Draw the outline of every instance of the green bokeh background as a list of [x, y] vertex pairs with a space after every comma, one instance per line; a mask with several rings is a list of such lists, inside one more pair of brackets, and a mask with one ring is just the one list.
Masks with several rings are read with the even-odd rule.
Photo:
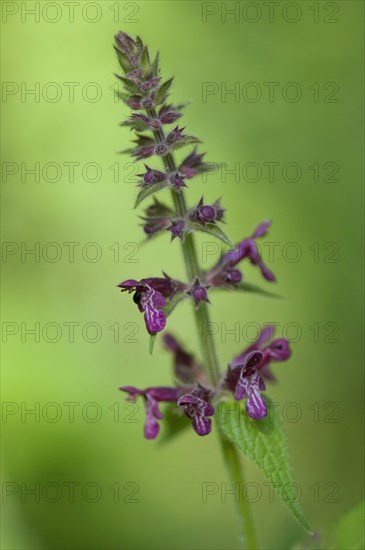
[[[271, 267], [279, 279], [275, 290], [288, 298], [278, 301], [254, 296], [215, 294], [211, 311], [218, 328], [217, 343], [222, 365], [246, 345], [229, 334], [224, 341], [222, 323], [248, 331], [248, 323], [278, 322], [281, 328], [289, 322], [301, 327], [302, 335], [293, 346], [293, 359], [275, 369], [281, 382], [268, 390], [282, 410], [291, 401], [302, 416], [295, 422], [285, 421], [295, 478], [302, 489], [302, 506], [315, 528], [329, 532], [336, 521], [362, 498], [363, 296], [362, 292], [363, 116], [363, 3], [358, 1], [336, 2], [338, 23], [322, 22], [331, 12], [319, 1], [319, 23], [313, 22], [312, 2], [297, 2], [303, 13], [298, 23], [288, 23], [282, 16], [282, 1], [271, 24], [262, 3], [262, 18], [255, 23], [221, 19], [221, 3], [213, 3], [220, 11], [203, 23], [201, 2], [136, 2], [135, 24], [128, 21], [135, 3], [99, 2], [100, 20], [92, 24], [81, 17], [82, 1], [75, 9], [75, 21], [70, 23], [62, 1], [62, 18], [54, 23], [28, 16], [21, 21], [21, 3], [10, 2], [20, 10], [2, 23], [2, 79], [29, 88], [55, 81], [63, 93], [56, 103], [17, 92], [2, 99], [2, 161], [27, 165], [54, 163], [64, 167], [58, 182], [21, 180], [20, 171], [3, 182], [3, 241], [27, 244], [57, 242], [62, 248], [62, 258], [54, 263], [29, 256], [23, 261], [19, 252], [3, 260], [3, 322], [16, 323], [20, 330], [3, 344], [3, 401], [14, 403], [20, 412], [4, 418], [2, 479], [28, 488], [53, 482], [63, 489], [59, 502], [51, 503], [44, 498], [8, 496], [3, 506], [2, 549], [225, 549], [238, 547], [231, 496], [223, 503], [218, 493], [202, 503], [202, 482], [224, 483], [226, 478], [216, 437], [198, 438], [190, 430], [165, 446], [143, 440], [143, 410], [129, 422], [119, 384], [142, 386], [170, 383], [169, 359], [158, 342], [151, 358], [142, 319], [132, 301], [117, 291], [115, 285], [124, 278], [158, 275], [162, 268], [175, 277], [184, 277], [179, 244], [163, 236], [129, 257], [128, 243], [141, 243], [138, 212], [132, 209], [136, 189], [128, 179], [128, 159], [115, 153], [129, 146], [130, 133], [117, 125], [128, 113], [114, 98], [116, 62], [111, 45], [116, 30], [140, 34], [152, 50], [161, 49], [163, 76], [176, 75], [173, 101], [192, 100], [183, 121], [191, 132], [202, 138], [209, 162], [248, 163], [280, 162], [274, 183], [269, 183], [266, 170], [256, 183], [213, 174], [205, 183], [197, 179], [190, 183], [188, 194], [191, 205], [203, 193], [208, 201], [224, 195], [229, 234], [234, 241], [248, 235], [260, 220], [271, 217], [274, 222], [268, 241], [279, 243]], [[263, 478], [253, 465], [245, 463], [248, 479], [261, 485], [263, 496], [252, 506], [263, 549], [291, 548], [304, 534], [277, 498], [270, 504]], [[222, 100], [219, 93], [202, 102], [202, 82], [216, 82], [219, 89], [254, 81], [261, 86], [263, 97], [257, 102]], [[197, 350], [197, 338], [188, 303], [171, 316], [169, 326], [192, 349]], [[21, 322], [31, 327], [38, 322], [41, 327], [53, 321], [63, 328], [59, 342], [35, 341], [33, 336], [21, 337]], [[20, 410], [54, 402], [62, 409], [62, 418], [55, 423], [29, 415], [22, 419]], [[304, 96], [296, 103], [285, 102], [280, 92], [287, 82], [299, 82]], [[288, 182], [280, 175], [283, 164], [296, 161], [304, 172], [299, 182]], [[101, 339], [93, 344], [82, 339], [81, 328], [92, 321], [102, 328]], [[81, 168], [88, 162], [99, 163], [103, 176], [93, 184], [82, 177]], [[93, 504], [82, 498], [81, 488], [89, 482], [99, 484], [103, 495]], [[103, 257], [93, 264], [80, 255], [83, 245], [98, 242]], [[82, 417], [81, 410], [89, 402], [97, 402], [103, 415], [95, 424]], [[102, 92], [99, 102], [86, 101], [80, 90], [89, 82], [96, 82]], [[285, 260], [282, 251], [289, 242], [295, 242], [303, 254], [296, 263]], [[338, 82], [337, 103], [324, 103], [324, 83]], [[338, 163], [338, 182], [324, 182], [324, 163]], [[245, 270], [246, 279], [272, 290], [249, 265]], [[137, 503], [123, 502], [131, 490], [126, 483], [138, 484]], [[64, 242], [78, 242], [74, 262], [69, 262]], [[279, 82], [274, 101], [269, 103], [266, 82]], [[70, 182], [64, 162], [77, 162], [74, 183]], [[338, 324], [337, 343], [325, 341], [332, 327], [326, 323]], [[77, 403], [74, 422], [68, 422], [66, 402]], [[131, 329], [126, 323], [137, 324], [136, 342], [123, 341]], [[77, 322], [74, 342], [69, 342], [66, 322]], [[77, 482], [74, 502], [69, 502], [66, 482]], [[121, 485], [121, 500], [116, 504], [110, 487], [117, 482]], [[69, 101], [66, 82], [76, 82], [74, 103]], [[317, 161], [322, 168], [317, 184], [309, 167]], [[332, 249], [325, 244], [335, 242], [337, 263], [325, 261]], [[320, 101], [314, 102], [310, 86], [320, 82]], [[325, 422], [332, 406], [338, 407], [333, 423]], [[117, 183], [110, 167], [117, 162], [121, 171]], [[119, 262], [108, 248], [118, 242]], [[112, 407], [119, 406], [120, 422], [114, 422]], [[320, 328], [317, 342], [310, 327], [317, 323]], [[119, 343], [110, 328], [119, 322]], [[319, 407], [319, 422], [314, 422], [312, 406]], [[319, 247], [319, 261], [314, 261], [313, 243]], [[113, 19], [119, 4], [119, 23]], [[315, 500], [313, 485], [320, 488]], [[55, 17], [50, 6], [47, 18]]]

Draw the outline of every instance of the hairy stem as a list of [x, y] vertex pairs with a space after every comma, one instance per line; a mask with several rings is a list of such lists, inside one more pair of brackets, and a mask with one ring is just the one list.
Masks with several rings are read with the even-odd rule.
[[[239, 487], [239, 500], [236, 504], [240, 519], [241, 530], [245, 543], [245, 547], [251, 550], [256, 550], [258, 547], [251, 510], [248, 502], [242, 495], [242, 488], [245, 482], [239, 454], [235, 446], [219, 432], [218, 433], [231, 484]], [[195, 320], [197, 326], [202, 356], [208, 371], [210, 384], [217, 386], [221, 377], [218, 358], [212, 333], [208, 329], [211, 323], [208, 303], [200, 302], [199, 307], [194, 309]], [[185, 241], [181, 241], [187, 274], [190, 281], [202, 275], [193, 235], [190, 233], [186, 236]], [[185, 217], [187, 213], [187, 208], [183, 190], [171, 190], [175, 211], [178, 216]], [[163, 157], [165, 169], [171, 173], [176, 172], [176, 166], [173, 155], [169, 153]], [[154, 132], [156, 140], [162, 143], [166, 142], [162, 128]], [[157, 117], [155, 109], [148, 111], [149, 116]]]

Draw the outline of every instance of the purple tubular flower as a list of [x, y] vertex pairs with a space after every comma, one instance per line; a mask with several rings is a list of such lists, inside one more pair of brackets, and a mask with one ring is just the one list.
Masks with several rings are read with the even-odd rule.
[[261, 331], [261, 332], [256, 341], [243, 351], [240, 355], [233, 359], [230, 365], [232, 369], [235, 369], [236, 367], [244, 362], [248, 354], [254, 350], [260, 350], [263, 355], [262, 359], [258, 367], [261, 377], [270, 381], [277, 381], [270, 369], [270, 363], [272, 362], [287, 361], [291, 356], [291, 351], [288, 340], [284, 338], [278, 338], [265, 345], [272, 337], [276, 328], [270, 324]]
[[212, 423], [210, 418], [207, 417], [213, 416], [215, 411], [213, 406], [209, 403], [210, 391], [200, 386], [196, 386], [191, 392], [186, 394], [179, 398], [177, 402], [178, 405], [184, 407], [186, 416], [192, 420], [193, 427], [196, 433], [200, 436], [208, 435], [211, 431], [211, 427]]
[[253, 265], [258, 265], [265, 279], [272, 282], [276, 280], [273, 274], [265, 265], [258, 250], [255, 240], [257, 238], [266, 235], [267, 231], [271, 224], [271, 221], [265, 221], [258, 226], [251, 236], [238, 244], [235, 250], [229, 252], [221, 258], [221, 263], [228, 263], [232, 268], [245, 258], [249, 259]]
[[225, 381], [229, 389], [233, 391], [236, 400], [241, 400], [247, 397], [246, 406], [246, 411], [249, 416], [256, 420], [264, 418], [267, 414], [267, 406], [260, 392], [265, 390], [265, 385], [259, 373], [259, 366], [263, 359], [263, 353], [260, 351], [252, 351], [246, 355], [241, 364], [233, 369], [229, 368], [226, 377]]
[[135, 400], [138, 396], [142, 396], [145, 401], [146, 420], [145, 421], [144, 434], [147, 439], [155, 439], [159, 432], [160, 428], [158, 420], [162, 420], [163, 416], [159, 409], [159, 402], [176, 402], [183, 392], [183, 388], [163, 387], [152, 387], [144, 390], [140, 390], [132, 386], [124, 386], [119, 388], [120, 390], [128, 393], [127, 400]]
[[267, 268], [262, 259], [256, 244], [255, 239], [266, 235], [267, 229], [271, 226], [271, 221], [266, 221], [259, 225], [250, 237], [240, 242], [235, 249], [230, 251], [223, 256], [218, 263], [206, 275], [206, 280], [214, 286], [221, 286], [225, 284], [234, 284], [242, 279], [242, 274], [234, 267], [244, 259], [248, 259], [253, 265], [257, 265], [260, 269], [262, 274], [266, 280], [273, 282], [276, 280], [274, 274]]
[[140, 281], [132, 279], [124, 281], [118, 285], [122, 291], [135, 292], [133, 299], [138, 306], [139, 310], [143, 312], [147, 330], [150, 334], [154, 334], [163, 330], [166, 324], [166, 315], [163, 309], [166, 305], [166, 298], [170, 298], [175, 292], [179, 291], [179, 283], [167, 278], [147, 278]]
[[198, 380], [205, 383], [205, 373], [197, 363], [192, 355], [183, 349], [179, 342], [169, 333], [165, 333], [163, 339], [166, 349], [172, 352], [174, 356], [174, 373], [177, 379], [186, 384], [194, 384]]

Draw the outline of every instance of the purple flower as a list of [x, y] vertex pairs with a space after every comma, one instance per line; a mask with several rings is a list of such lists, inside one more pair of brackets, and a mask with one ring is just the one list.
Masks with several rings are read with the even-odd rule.
[[186, 384], [193, 384], [197, 381], [204, 383], [206, 379], [204, 371], [198, 364], [192, 355], [183, 349], [179, 342], [169, 333], [165, 333], [163, 339], [166, 349], [172, 352], [174, 356], [174, 373], [177, 379]]
[[194, 299], [196, 307], [197, 306], [198, 306], [201, 301], [204, 301], [210, 303], [208, 296], [207, 289], [210, 287], [200, 283], [199, 278], [196, 278], [191, 288], [190, 289], [187, 293], [188, 294]]
[[225, 284], [235, 284], [241, 280], [242, 274], [237, 270], [235, 266], [244, 259], [248, 259], [253, 265], [257, 265], [260, 269], [265, 279], [271, 282], [276, 281], [274, 274], [267, 268], [262, 259], [255, 240], [259, 237], [266, 235], [267, 230], [271, 224], [268, 220], [259, 225], [252, 235], [238, 244], [235, 249], [230, 251], [221, 258], [217, 265], [212, 268], [206, 275], [206, 281], [214, 286], [221, 286]]
[[119, 388], [120, 390], [129, 393], [127, 400], [135, 400], [138, 396], [142, 396], [145, 401], [146, 420], [145, 421], [144, 432], [146, 439], [155, 439], [159, 432], [160, 428], [158, 420], [162, 420], [163, 416], [159, 409], [159, 402], [176, 402], [183, 392], [183, 388], [163, 387], [152, 387], [144, 390], [140, 390], [132, 386], [124, 386]]
[[279, 338], [274, 340], [266, 345], [264, 344], [271, 339], [275, 331], [275, 327], [271, 325], [267, 325], [261, 332], [256, 341], [243, 351], [240, 355], [233, 359], [230, 365], [233, 369], [244, 362], [248, 354], [254, 350], [260, 350], [263, 355], [262, 359], [258, 367], [261, 377], [270, 381], [275, 381], [276, 379], [270, 369], [270, 363], [272, 362], [287, 361], [291, 356], [291, 351], [288, 340], [284, 338]]
[[197, 386], [188, 393], [179, 398], [177, 402], [178, 405], [184, 407], [186, 416], [192, 420], [193, 427], [196, 433], [200, 436], [208, 435], [211, 431], [211, 427], [212, 423], [209, 417], [213, 415], [215, 411], [213, 406], [209, 402], [211, 391], [201, 386]]
[[163, 278], [148, 278], [138, 281], [131, 279], [124, 281], [118, 285], [122, 291], [135, 292], [133, 300], [137, 305], [140, 311], [143, 312], [147, 330], [150, 334], [154, 334], [163, 330], [166, 324], [166, 315], [163, 309], [166, 305], [166, 298], [171, 298], [173, 294], [183, 289], [184, 285], [167, 277]]
[[260, 419], [266, 416], [267, 412], [266, 403], [260, 393], [265, 390], [264, 378], [270, 381], [275, 381], [274, 375], [270, 372], [269, 366], [272, 361], [287, 361], [291, 355], [288, 339], [282, 338], [277, 339], [266, 345], [265, 345], [274, 332], [274, 326], [267, 326], [261, 332], [257, 340], [245, 349], [240, 355], [233, 359], [228, 368], [225, 380], [225, 384], [232, 392], [236, 400], [241, 400], [247, 397], [246, 408], [247, 414], [254, 419]]
[[241, 400], [247, 397], [246, 406], [246, 411], [249, 416], [256, 420], [264, 418], [267, 414], [267, 407], [265, 401], [261, 395], [261, 391], [265, 391], [265, 385], [263, 380], [260, 375], [258, 367], [263, 358], [263, 353], [260, 351], [252, 351], [245, 356], [241, 364], [233, 369], [229, 368], [226, 376], [225, 381], [229, 389], [233, 391], [236, 400]]

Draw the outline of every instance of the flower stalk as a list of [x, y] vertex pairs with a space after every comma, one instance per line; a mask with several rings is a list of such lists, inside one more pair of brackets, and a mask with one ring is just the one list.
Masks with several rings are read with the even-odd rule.
[[[164, 345], [174, 356], [174, 371], [176, 382], [174, 387], [158, 386], [141, 390], [129, 385], [119, 388], [128, 394], [127, 399], [143, 398], [146, 410], [145, 437], [152, 440], [158, 436], [163, 415], [158, 406], [163, 402], [173, 405], [191, 421], [194, 431], [200, 436], [207, 436], [212, 430], [212, 417], [215, 413], [215, 407], [224, 396], [231, 394], [237, 401], [246, 400], [246, 414], [254, 420], [263, 419], [267, 414], [266, 401], [261, 394], [265, 389], [264, 379], [271, 381], [275, 380], [269, 368], [270, 361], [286, 361], [290, 356], [289, 344], [285, 339], [278, 339], [268, 343], [273, 331], [268, 327], [262, 331], [257, 340], [230, 362], [225, 376], [221, 373], [213, 335], [210, 330], [210, 295], [213, 290], [222, 289], [231, 291], [239, 289], [243, 275], [237, 265], [245, 260], [258, 267], [266, 281], [275, 282], [275, 277], [263, 262], [256, 240], [266, 234], [271, 222], [262, 222], [251, 235], [237, 244], [206, 272], [201, 268], [194, 240], [194, 231], [202, 231], [227, 243], [231, 243], [217, 223], [222, 221], [224, 211], [218, 200], [206, 205], [202, 197], [197, 206], [189, 208], [184, 194], [185, 181], [209, 169], [209, 165], [203, 162], [203, 155], [194, 150], [177, 166], [173, 153], [176, 149], [200, 142], [196, 137], [184, 134], [185, 128], [176, 127], [167, 134], [163, 127], [173, 123], [182, 116], [182, 106], [173, 106], [166, 103], [172, 79], [161, 84], [158, 53], [152, 62], [148, 50], [138, 36], [135, 40], [121, 31], [116, 37], [115, 49], [124, 75], [117, 75], [125, 88], [120, 97], [134, 112], [124, 124], [137, 133], [136, 147], [127, 151], [137, 160], [158, 156], [162, 158], [164, 172], [146, 165], [146, 172], [141, 174], [137, 204], [153, 195], [155, 201], [146, 211], [144, 230], [148, 237], [167, 231], [171, 233], [171, 240], [180, 239], [184, 259], [187, 283], [165, 275], [161, 277], [148, 277], [141, 280], [129, 279], [117, 285], [125, 292], [133, 293], [133, 299], [144, 316], [148, 333], [154, 337], [165, 328], [168, 316], [181, 299], [191, 299], [193, 307], [203, 365], [199, 364], [172, 335], [164, 333]], [[244, 483], [243, 471], [237, 448], [217, 430], [231, 483], [242, 490]], [[258, 547], [251, 510], [246, 499], [240, 497], [237, 506], [247, 548], [254, 550]], [[173, 210], [155, 198], [154, 194], [165, 188], [170, 189], [173, 205]]]

